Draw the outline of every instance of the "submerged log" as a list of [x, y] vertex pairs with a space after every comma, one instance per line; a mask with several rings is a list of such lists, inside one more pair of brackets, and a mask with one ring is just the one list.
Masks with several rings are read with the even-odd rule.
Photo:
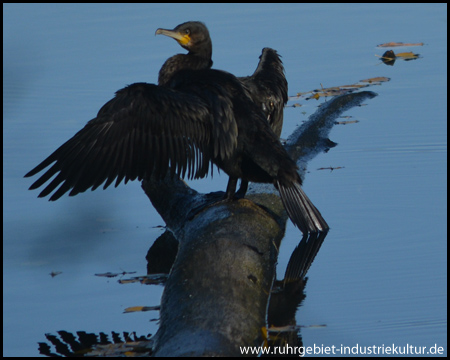
[[[260, 346], [265, 339], [263, 330], [266, 326], [268, 305], [274, 280], [278, 249], [285, 230], [287, 216], [274, 185], [252, 184], [245, 199], [233, 201], [220, 201], [225, 193], [199, 194], [177, 178], [167, 178], [162, 181], [147, 180], [142, 182], [142, 187], [158, 212], [179, 242], [179, 248], [162, 296], [160, 316], [160, 327], [155, 337], [154, 356], [242, 356], [241, 346]], [[325, 151], [336, 145], [327, 138], [329, 132], [338, 116], [347, 109], [359, 105], [363, 100], [377, 96], [372, 92], [361, 92], [336, 97], [325, 104], [303, 125], [290, 137], [286, 146], [293, 160], [302, 161], [301, 170], [305, 171], [307, 162], [318, 153]], [[319, 245], [301, 266], [307, 270], [300, 273], [303, 278], [318, 250]]]

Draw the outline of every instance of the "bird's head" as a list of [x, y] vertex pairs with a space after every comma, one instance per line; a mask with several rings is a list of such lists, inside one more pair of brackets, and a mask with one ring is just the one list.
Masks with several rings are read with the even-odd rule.
[[177, 26], [172, 30], [158, 28], [155, 33], [155, 35], [162, 34], [170, 37], [174, 39], [184, 48], [188, 50], [190, 54], [207, 57], [211, 58], [212, 52], [212, 44], [208, 29], [204, 23], [197, 21], [188, 21]]

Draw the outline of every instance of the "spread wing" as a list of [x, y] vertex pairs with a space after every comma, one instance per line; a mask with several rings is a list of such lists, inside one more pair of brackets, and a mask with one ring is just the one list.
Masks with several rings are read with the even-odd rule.
[[55, 200], [70, 190], [70, 197], [91, 188], [95, 189], [104, 183], [103, 189], [107, 187], [115, 180], [115, 187], [123, 180], [140, 180], [151, 175], [158, 177], [164, 177], [170, 168], [171, 175], [176, 173], [182, 177], [199, 178], [207, 175], [218, 139], [223, 139], [222, 134], [213, 134], [214, 119], [212, 105], [195, 95], [151, 84], [137, 83], [118, 91], [115, 97], [101, 108], [96, 118], [88, 122], [84, 128], [77, 133], [25, 176], [32, 176], [52, 165], [29, 189], [36, 189], [56, 175], [38, 196], [46, 196], [59, 187], [49, 200]]
[[284, 73], [284, 68], [280, 57], [276, 51], [270, 48], [263, 48], [258, 65], [253, 75], [246, 77], [240, 77], [239, 79], [246, 88], [254, 103], [258, 105], [263, 111], [273, 130], [278, 137], [280, 137], [283, 123], [283, 110], [288, 98], [288, 85]]

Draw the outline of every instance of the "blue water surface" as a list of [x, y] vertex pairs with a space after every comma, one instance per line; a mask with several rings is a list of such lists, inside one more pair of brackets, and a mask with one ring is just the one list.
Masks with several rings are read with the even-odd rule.
[[[123, 314], [125, 307], [159, 305], [162, 286], [119, 285], [116, 278], [95, 277], [94, 273], [132, 271], [145, 274], [145, 253], [162, 231], [157, 225], [165, 225], [136, 182], [50, 202], [36, 198], [39, 192], [27, 190], [33, 181], [22, 176], [81, 128], [124, 85], [140, 81], [155, 83], [160, 67], [169, 56], [183, 51], [173, 40], [153, 35], [158, 27], [170, 28], [187, 20], [202, 20], [209, 27], [213, 42], [214, 67], [242, 76], [253, 73], [263, 46], [276, 48], [283, 57], [290, 95], [323, 87], [346, 85], [381, 75], [392, 80], [370, 89], [380, 95], [345, 113], [359, 123], [335, 126], [329, 138], [339, 145], [309, 164], [304, 188], [332, 228], [309, 272], [306, 300], [296, 316], [305, 346], [433, 346], [447, 347], [447, 4], [213, 4], [81, 4], [3, 4], [3, 356], [38, 356], [37, 343], [45, 340], [45, 334], [61, 330], [94, 332], [135, 331], [139, 334], [156, 333], [158, 312]], [[291, 100], [289, 105], [299, 102], [303, 107], [286, 108], [283, 138], [314, 113], [322, 101]], [[377, 56], [385, 51], [375, 45], [388, 42], [425, 43], [420, 47], [393, 48], [394, 52], [419, 52], [419, 60], [397, 61], [393, 67], [382, 64]], [[300, 232], [290, 223], [279, 256], [279, 274], [283, 273], [291, 252], [300, 239]], [[189, 183], [202, 193], [226, 189], [227, 176], [216, 176]], [[344, 168], [333, 171], [316, 169], [330, 166]], [[63, 272], [54, 278], [48, 275], [53, 271]]]

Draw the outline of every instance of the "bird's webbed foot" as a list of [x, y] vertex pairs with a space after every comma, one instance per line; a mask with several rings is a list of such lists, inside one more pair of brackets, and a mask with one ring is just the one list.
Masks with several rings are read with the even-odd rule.
[[228, 183], [225, 196], [225, 200], [236, 200], [244, 198], [248, 188], [248, 181], [243, 179], [242, 178], [241, 185], [238, 191], [236, 191], [237, 183], [238, 179], [230, 177]]

